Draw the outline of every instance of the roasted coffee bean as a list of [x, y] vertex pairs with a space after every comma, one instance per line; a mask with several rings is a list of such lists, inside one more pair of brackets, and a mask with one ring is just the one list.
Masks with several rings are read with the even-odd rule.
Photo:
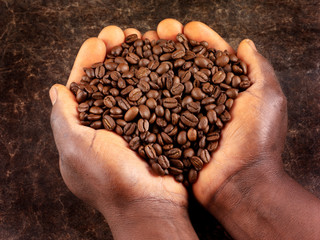
[[177, 159], [181, 157], [182, 151], [178, 148], [174, 148], [170, 149], [170, 150], [166, 152], [166, 155], [167, 157]]
[[139, 105], [139, 113], [141, 117], [148, 120], [149, 118], [150, 120], [150, 114], [151, 116], [150, 109], [145, 105]]
[[132, 107], [128, 110], [124, 116], [124, 120], [128, 122], [134, 120], [137, 116], [139, 112], [139, 108], [135, 106], [133, 107]]
[[205, 98], [206, 95], [205, 94], [200, 88], [196, 87], [192, 89], [191, 94], [192, 98], [196, 100], [203, 100], [201, 99]]
[[178, 103], [176, 98], [165, 98], [163, 101], [163, 105], [166, 109], [167, 108], [171, 109], [177, 107]]
[[193, 142], [197, 140], [197, 132], [194, 128], [190, 128], [187, 133], [187, 138], [188, 136], [189, 141]]
[[202, 169], [203, 165], [203, 164], [202, 160], [198, 157], [196, 156], [192, 156], [190, 159], [191, 163], [195, 169], [196, 170], [198, 171]]
[[192, 102], [187, 105], [187, 109], [192, 113], [199, 113], [201, 109], [201, 107], [200, 102]]
[[217, 132], [212, 132], [207, 134], [207, 139], [206, 137], [207, 141], [215, 141], [219, 140], [220, 136], [221, 135]]
[[230, 110], [237, 95], [252, 85], [247, 75], [248, 71], [247, 65], [233, 54], [223, 51], [208, 48], [208, 42], [189, 41], [182, 33], [177, 35], [177, 42], [170, 40], [141, 40], [135, 33], [126, 37], [125, 42], [119, 46], [113, 47], [104, 61], [93, 64], [90, 68], [84, 68], [85, 75], [80, 78], [80, 83], [71, 83], [70, 88], [79, 104], [78, 108], [80, 124], [96, 129], [105, 128], [113, 131], [120, 135], [129, 143], [129, 147], [138, 152], [141, 157], [148, 161], [155, 173], [159, 175], [172, 174], [178, 182], [188, 186], [196, 181], [203, 164], [210, 162], [210, 153], [217, 149], [222, 129], [225, 123], [231, 120]]
[[203, 130], [208, 126], [208, 121], [209, 123], [208, 117], [204, 116], [202, 116], [199, 121], [198, 128], [198, 129]]
[[183, 169], [184, 167], [184, 165], [182, 161], [174, 159], [170, 159], [170, 166], [172, 166], [179, 169]]
[[139, 148], [141, 143], [140, 142], [140, 138], [138, 137], [134, 137], [134, 139], [133, 137], [129, 143], [129, 147], [133, 150], [137, 150]]
[[227, 122], [231, 120], [231, 116], [229, 112], [226, 110], [221, 114], [220, 118], [222, 122]]
[[166, 169], [170, 167], [170, 163], [168, 159], [165, 155], [160, 155], [158, 158], [158, 162], [160, 166], [164, 169]]
[[212, 141], [214, 142], [210, 142], [208, 145], [207, 150], [211, 152], [215, 151], [217, 149], [218, 145], [218, 141]]
[[108, 115], [104, 115], [103, 118], [103, 123], [104, 127], [108, 130], [113, 130], [116, 126], [116, 124], [113, 118]]
[[138, 130], [142, 133], [147, 132], [149, 129], [149, 122], [145, 119], [139, 119], [138, 122], [137, 127], [138, 125]]
[[188, 179], [190, 184], [191, 184], [195, 183], [198, 177], [198, 174], [196, 170], [192, 169], [191, 168], [188, 174]]
[[202, 149], [201, 154], [200, 152], [200, 156], [201, 160], [205, 163], [208, 163], [210, 161], [211, 157], [209, 151], [206, 149]]
[[152, 166], [152, 170], [158, 175], [163, 176], [165, 175], [165, 173], [161, 166], [157, 163], [152, 163], [151, 168]]
[[154, 149], [151, 144], [147, 144], [149, 145], [146, 145], [144, 149], [146, 154], [149, 158], [150, 159], [155, 159], [156, 157], [156, 153]]
[[124, 129], [124, 134], [128, 136], [133, 134], [136, 128], [136, 123], [127, 123], [129, 124], [125, 125], [123, 131]]
[[132, 101], [136, 101], [142, 96], [142, 92], [141, 89], [137, 88], [133, 89], [129, 94], [129, 100]]
[[196, 127], [199, 121], [199, 119], [193, 114], [188, 111], [184, 111], [186, 112], [183, 112], [180, 119], [182, 123], [186, 125], [187, 126], [192, 127]]

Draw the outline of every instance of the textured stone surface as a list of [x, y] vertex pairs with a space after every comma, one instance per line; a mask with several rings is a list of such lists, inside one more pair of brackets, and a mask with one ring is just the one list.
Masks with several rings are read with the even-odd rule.
[[[184, 24], [192, 20], [203, 21], [214, 29], [235, 47], [244, 38], [250, 38], [255, 42], [259, 51], [271, 61], [288, 100], [288, 108], [289, 122], [287, 140], [283, 157], [285, 168], [291, 176], [311, 192], [320, 198], [320, 104], [320, 74], [319, 70], [320, 28], [320, 4], [317, 0], [247, 1], [154, 1], [64, 1], [18, 1], [9, 0], [0, 2], [0, 187], [0, 239], [113, 239], [110, 231], [102, 216], [72, 195], [62, 181], [58, 167], [58, 156], [50, 128], [49, 117], [51, 105], [48, 96], [48, 90], [52, 84], [66, 82], [76, 54], [81, 44], [86, 38], [97, 35], [104, 26], [115, 24], [124, 29], [128, 27], [136, 27], [143, 32], [156, 27], [158, 22], [167, 17], [177, 18]], [[201, 239], [228, 239], [214, 218], [205, 212], [193, 199], [191, 205], [191, 219]]]

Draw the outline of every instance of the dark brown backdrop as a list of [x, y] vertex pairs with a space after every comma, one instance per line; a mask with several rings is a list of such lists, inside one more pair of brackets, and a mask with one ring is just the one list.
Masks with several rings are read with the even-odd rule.
[[[115, 24], [124, 29], [128, 27], [136, 27], [143, 32], [155, 28], [160, 20], [169, 17], [176, 18], [184, 24], [192, 20], [201, 20], [213, 28], [235, 47], [244, 38], [250, 38], [255, 42], [259, 51], [271, 61], [288, 100], [289, 127], [283, 158], [285, 168], [289, 174], [307, 189], [320, 198], [320, 123], [319, 104], [320, 100], [319, 63], [320, 5], [318, 0], [220, 1], [158, 1], [154, 0], [128, 1], [102, 1], [97, 0], [85, 1], [26, 1], [0, 0], [0, 163], [0, 239], [112, 239], [111, 232], [100, 214], [80, 201], [70, 193], [62, 181], [58, 167], [58, 155], [50, 128], [49, 117], [51, 106], [48, 94], [49, 87], [57, 82], [65, 85], [76, 54], [83, 41], [92, 36], [96, 36], [104, 26]], [[217, 222], [192, 200], [190, 208], [192, 221], [201, 239], [224, 239], [224, 234]]]

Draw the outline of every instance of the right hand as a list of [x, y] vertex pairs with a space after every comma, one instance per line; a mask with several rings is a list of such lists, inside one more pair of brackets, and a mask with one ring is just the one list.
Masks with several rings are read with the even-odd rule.
[[[195, 196], [201, 204], [210, 209], [210, 205], [213, 204], [216, 195], [218, 191], [222, 191], [225, 184], [238, 174], [252, 168], [264, 169], [272, 174], [277, 174], [282, 171], [282, 167], [281, 154], [283, 150], [287, 128], [287, 114], [286, 99], [277, 80], [273, 69], [269, 62], [261, 55], [257, 51], [251, 40], [243, 40], [240, 44], [238, 48], [237, 56], [248, 65], [248, 75], [253, 84], [245, 91], [239, 94], [233, 105], [231, 112], [232, 120], [223, 128], [218, 148], [213, 154], [211, 161], [200, 173], [197, 182], [193, 185], [193, 189]], [[208, 42], [209, 46], [221, 50], [227, 50], [233, 53], [233, 49], [215, 32], [205, 24], [198, 22], [190, 22], [184, 28], [184, 34], [190, 39], [200, 41], [204, 40]], [[255, 171], [254, 179], [259, 177]]]

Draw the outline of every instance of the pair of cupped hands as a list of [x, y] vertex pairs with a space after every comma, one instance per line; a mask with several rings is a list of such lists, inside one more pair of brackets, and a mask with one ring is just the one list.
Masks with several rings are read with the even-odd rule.
[[[108, 26], [103, 29], [98, 36], [85, 41], [79, 50], [66, 86], [55, 84], [50, 90], [50, 97], [53, 105], [51, 117], [51, 123], [60, 158], [59, 164], [62, 176], [67, 186], [77, 197], [90, 204], [101, 212], [105, 217], [111, 228], [115, 237], [121, 238], [125, 229], [135, 228], [135, 223], [144, 222], [146, 227], [150, 218], [154, 225], [159, 221], [164, 225], [170, 221], [185, 228], [190, 227], [188, 212], [188, 193], [185, 187], [171, 176], [162, 177], [154, 175], [146, 162], [130, 149], [122, 137], [113, 132], [102, 129], [98, 131], [80, 124], [77, 109], [78, 104], [68, 87], [73, 82], [79, 82], [83, 74], [83, 67], [89, 67], [94, 63], [103, 61], [111, 48], [124, 42], [126, 36], [135, 33], [143, 39], [174, 39], [178, 33], [183, 33], [190, 39], [198, 41], [207, 41], [210, 47], [220, 50], [226, 50], [230, 53], [235, 53], [234, 49], [212, 29], [203, 23], [194, 21], [189, 23], [184, 26], [175, 19], [165, 19], [158, 24], [157, 31], [149, 31], [142, 35], [138, 30], [131, 28], [123, 30], [116, 26]], [[218, 149], [213, 153], [211, 161], [201, 170], [198, 180], [192, 187], [193, 194], [198, 201], [214, 215], [214, 208], [216, 197], [222, 192], [229, 181], [240, 173], [248, 170], [253, 167], [267, 169], [271, 172], [276, 172], [282, 168], [281, 155], [283, 148], [287, 124], [286, 101], [272, 67], [264, 57], [258, 53], [254, 44], [251, 40], [245, 39], [239, 44], [236, 55], [248, 65], [248, 75], [253, 84], [245, 91], [240, 93], [233, 106], [231, 112], [232, 120], [224, 127]], [[257, 176], [251, 174], [253, 181], [260, 176], [257, 170]], [[192, 238], [192, 232], [187, 235]]]

